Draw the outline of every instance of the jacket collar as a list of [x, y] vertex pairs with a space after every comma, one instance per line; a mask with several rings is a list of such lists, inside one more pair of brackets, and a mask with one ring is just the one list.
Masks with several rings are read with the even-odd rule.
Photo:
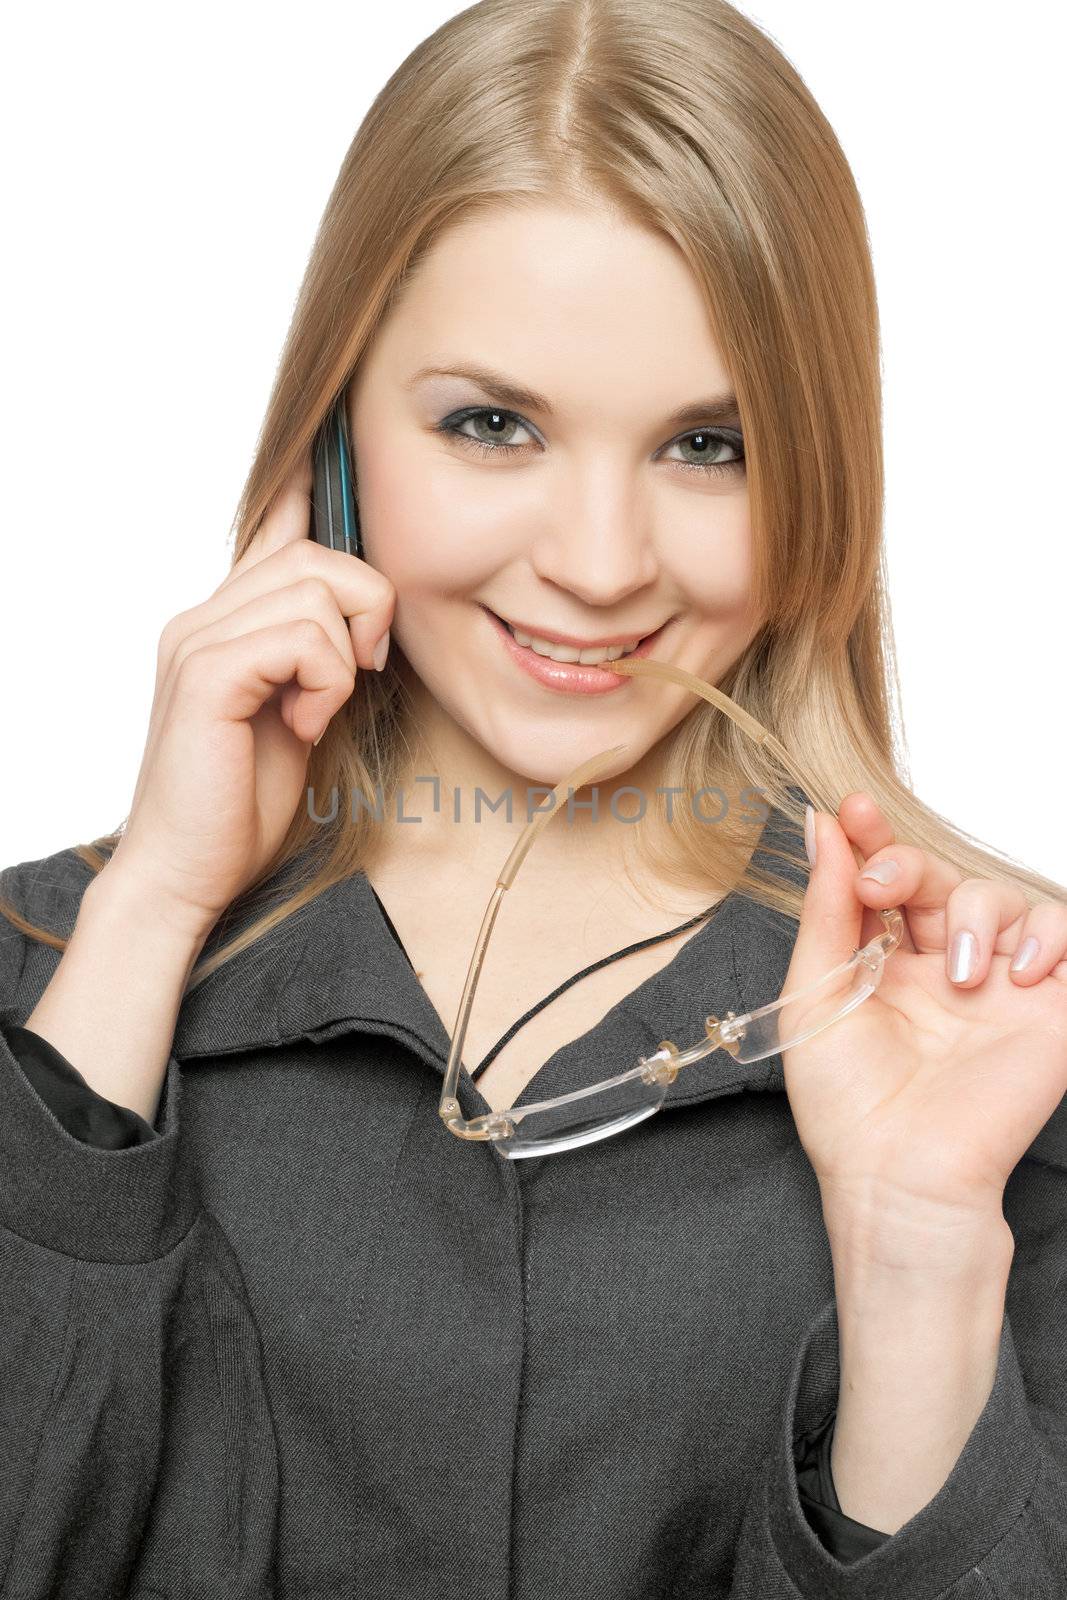
[[[450, 1048], [449, 1033], [387, 925], [367, 876], [361, 870], [330, 889], [214, 972], [183, 999], [173, 1050], [180, 1059], [217, 1058], [257, 1048], [273, 1048], [304, 1038], [321, 1041], [352, 1031], [386, 1034], [407, 1045], [442, 1076]], [[583, 1035], [560, 1048], [539, 1071], [530, 1098], [548, 1098], [628, 1068], [667, 1038], [683, 1049], [704, 1037], [706, 1016], [753, 1009], [779, 996], [791, 956], [796, 924], [735, 892], [728, 895], [671, 959]], [[781, 1056], [742, 1066], [720, 1050], [681, 1072], [667, 1091], [667, 1102], [687, 1105], [742, 1088], [784, 1090]], [[786, 819], [775, 809], [764, 827], [754, 861], [768, 870], [793, 873], [765, 854], [766, 846], [781, 843]], [[217, 931], [220, 944], [236, 931], [232, 924]]]

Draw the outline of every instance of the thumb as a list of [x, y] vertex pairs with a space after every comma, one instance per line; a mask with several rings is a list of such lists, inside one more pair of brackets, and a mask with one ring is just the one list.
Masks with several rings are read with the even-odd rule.
[[790, 992], [817, 981], [852, 955], [860, 941], [865, 907], [853, 891], [857, 866], [853, 847], [834, 814], [808, 807], [806, 842], [814, 836], [815, 858], [806, 888], [798, 930], [783, 992]]

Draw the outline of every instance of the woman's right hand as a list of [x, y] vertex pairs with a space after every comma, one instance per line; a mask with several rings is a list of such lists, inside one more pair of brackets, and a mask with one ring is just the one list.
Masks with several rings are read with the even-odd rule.
[[366, 562], [343, 551], [330, 550], [310, 538], [311, 455], [279, 494], [241, 559], [207, 600], [169, 620], [160, 636], [154, 697], [143, 758], [125, 830], [101, 878], [116, 874], [166, 920], [204, 939], [227, 905], [255, 879], [280, 846], [304, 792], [309, 751], [353, 691], [358, 668], [374, 670], [374, 648], [387, 634], [396, 600], [394, 585]]

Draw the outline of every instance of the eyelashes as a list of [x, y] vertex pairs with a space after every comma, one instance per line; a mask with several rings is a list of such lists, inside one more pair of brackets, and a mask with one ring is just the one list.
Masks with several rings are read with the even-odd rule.
[[[504, 426], [493, 431], [506, 432], [511, 425], [529, 430], [530, 425], [515, 413], [500, 407], [482, 406], [468, 408], [452, 413], [437, 424], [435, 430], [464, 447], [478, 451], [483, 458], [526, 453], [531, 446], [507, 441], [487, 441], [462, 431], [465, 424], [485, 418], [500, 419]], [[709, 448], [715, 452], [725, 447], [734, 452], [734, 458], [726, 461], [696, 461], [672, 460], [668, 464], [684, 472], [723, 476], [744, 473], [745, 465], [742, 435], [738, 430], [718, 427], [710, 427], [688, 431], [664, 448], [671, 449], [695, 440], [700, 441], [699, 450]]]

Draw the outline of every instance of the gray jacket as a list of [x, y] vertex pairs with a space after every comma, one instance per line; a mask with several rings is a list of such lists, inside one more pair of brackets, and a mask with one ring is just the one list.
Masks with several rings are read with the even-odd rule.
[[[660, 1113], [615, 1138], [518, 1163], [450, 1135], [436, 1115], [449, 1035], [389, 930], [365, 876], [357, 873], [220, 969], [182, 1002], [154, 1141], [126, 1150], [99, 1150], [72, 1137], [32, 1088], [0, 1033], [0, 1600], [723, 1600], [993, 1600], [1067, 1596], [1067, 1115], [1062, 1104], [1013, 1174], [1004, 1202], [1016, 1245], [994, 1389], [945, 1486], [913, 1519], [860, 1561], [841, 1563], [817, 1537], [799, 1502], [793, 1451], [837, 1406], [838, 1350], [832, 1267], [816, 1181], [791, 1118], [779, 1057], [742, 1067], [721, 1052], [679, 1074]], [[519, 1102], [555, 1095], [633, 1063], [662, 1039], [697, 1040], [706, 1014], [757, 1007], [779, 994], [794, 940], [788, 920], [733, 894], [672, 959], [541, 1069]], [[34, 920], [69, 933], [90, 871], [65, 850], [0, 875], [0, 890]], [[0, 924], [0, 1025], [26, 1021], [60, 955]], [[466, 1072], [460, 1098], [467, 1117], [488, 1109]]]

